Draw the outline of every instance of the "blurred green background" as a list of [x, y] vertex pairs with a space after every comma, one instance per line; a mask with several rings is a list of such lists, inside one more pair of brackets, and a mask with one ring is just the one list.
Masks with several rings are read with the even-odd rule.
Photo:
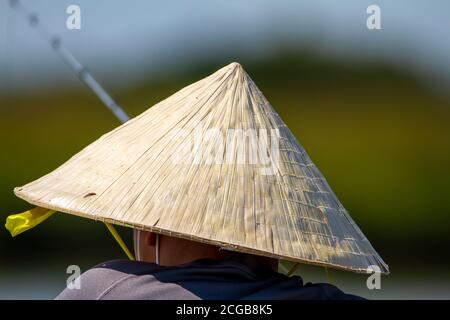
[[[370, 59], [349, 59], [320, 48], [311, 42], [288, 37], [270, 46], [271, 50], [248, 53], [232, 48], [204, 51], [195, 60], [192, 51], [184, 63], [182, 55], [161, 60], [162, 69], [172, 70], [140, 77], [123, 86], [114, 84], [128, 79], [114, 63], [106, 64], [110, 77], [119, 77], [112, 82], [100, 72], [100, 82], [105, 81], [119, 102], [131, 116], [135, 116], [186, 85], [204, 77], [232, 61], [240, 62], [305, 148], [351, 215], [390, 267], [391, 275], [382, 277], [382, 290], [367, 290], [365, 276], [330, 270], [331, 280], [344, 290], [370, 298], [450, 298], [450, 169], [450, 101], [445, 81], [438, 78], [423, 77], [417, 70], [372, 55]], [[118, 122], [92, 93], [81, 85], [53, 80], [43, 89], [14, 83], [14, 68], [4, 59], [4, 82], [0, 99], [0, 151], [0, 195], [2, 220], [9, 214], [25, 211], [31, 206], [13, 195], [12, 190], [49, 172], [104, 133], [118, 126]], [[57, 214], [40, 226], [13, 239], [6, 230], [0, 231], [0, 298], [52, 298], [65, 287], [67, 265], [77, 264], [84, 270], [105, 260], [124, 258], [120, 249], [102, 224], [64, 214]], [[298, 272], [306, 281], [327, 281], [322, 268], [301, 266]], [[50, 10], [56, 2], [46, 1], [41, 11]], [[120, 229], [131, 245], [131, 230]], [[64, 65], [60, 63], [45, 68], [66, 70]], [[14, 39], [17, 44], [24, 35], [16, 32]], [[25, 61], [24, 57], [15, 59], [16, 67]], [[362, 4], [362, 32], [366, 15]], [[103, 60], [108, 58], [108, 51], [98, 54]], [[57, 60], [49, 48], [45, 55]], [[2, 56], [11, 60], [11, 52]], [[387, 25], [381, 32], [389, 33]], [[91, 47], [86, 39], [86, 51]], [[39, 70], [32, 76], [39, 78]]]

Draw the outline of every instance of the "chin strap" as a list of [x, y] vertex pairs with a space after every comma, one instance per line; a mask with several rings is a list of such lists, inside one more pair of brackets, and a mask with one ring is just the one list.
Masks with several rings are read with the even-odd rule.
[[123, 250], [127, 256], [130, 260], [135, 260], [134, 256], [132, 254], [121, 237], [120, 236], [115, 228], [112, 224], [104, 222], [110, 232]]
[[[141, 260], [140, 254], [140, 250], [141, 234], [141, 230], [138, 230], [134, 229], [134, 253], [137, 261]], [[155, 264], [159, 265], [160, 263], [160, 235], [156, 233], [155, 255]]]
[[158, 266], [160, 263], [160, 235], [158, 234], [156, 234], [156, 241], [155, 262]]
[[133, 234], [134, 252], [135, 258], [137, 261], [141, 261], [140, 250], [139, 251], [140, 245], [140, 240], [141, 236], [140, 234], [140, 230], [134, 229], [133, 230]]

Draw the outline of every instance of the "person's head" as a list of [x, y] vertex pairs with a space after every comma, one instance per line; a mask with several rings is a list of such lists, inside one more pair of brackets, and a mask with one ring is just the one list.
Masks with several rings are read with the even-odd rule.
[[[221, 260], [231, 255], [232, 251], [224, 250], [217, 246], [179, 238], [156, 234], [151, 232], [134, 230], [134, 248], [136, 259], [140, 261], [155, 263], [164, 266], [172, 266], [187, 263], [199, 259], [208, 259]], [[263, 257], [254, 256], [261, 263], [269, 266], [276, 269], [277, 264], [277, 260]]]
[[219, 247], [169, 236], [159, 235], [155, 233], [144, 231], [135, 231], [134, 238], [135, 251], [136, 259], [142, 261], [156, 263], [165, 266], [171, 266], [185, 263], [202, 258], [207, 258], [219, 260], [225, 258], [227, 254], [226, 250], [221, 250]]

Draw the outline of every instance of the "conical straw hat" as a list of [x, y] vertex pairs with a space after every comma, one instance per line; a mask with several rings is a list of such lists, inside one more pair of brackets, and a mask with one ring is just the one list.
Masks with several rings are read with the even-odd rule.
[[[183, 89], [95, 141], [51, 173], [15, 190], [17, 196], [35, 205], [88, 218], [217, 245], [233, 250], [298, 262], [307, 263], [364, 273], [371, 272], [374, 265], [385, 274], [388, 268], [344, 208], [305, 151], [248, 75], [238, 63], [232, 63], [209, 76]], [[251, 156], [246, 149], [255, 151]]]

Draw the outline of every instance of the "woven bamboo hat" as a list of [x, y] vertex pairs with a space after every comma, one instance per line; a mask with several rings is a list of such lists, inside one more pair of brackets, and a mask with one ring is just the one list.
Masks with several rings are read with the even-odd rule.
[[[388, 268], [341, 204], [322, 175], [290, 131], [239, 63], [232, 63], [209, 76], [181, 90], [124, 124], [99, 138], [54, 171], [22, 187], [15, 188], [15, 195], [34, 205], [92, 219], [221, 246], [233, 250], [298, 262], [326, 266], [363, 273], [371, 272], [376, 265], [384, 273], [388, 273]], [[248, 156], [246, 149], [252, 149], [255, 157]]]

